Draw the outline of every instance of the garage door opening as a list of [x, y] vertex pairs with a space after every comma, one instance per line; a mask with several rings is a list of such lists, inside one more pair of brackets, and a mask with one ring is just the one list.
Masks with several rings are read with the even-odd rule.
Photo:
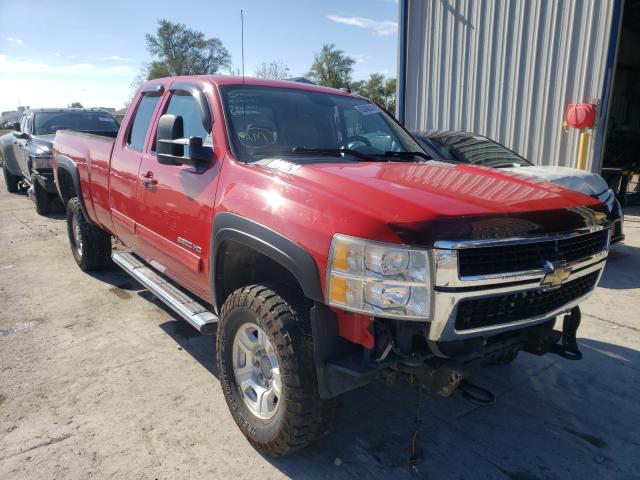
[[640, 0], [625, 0], [622, 12], [622, 22], [616, 60], [613, 85], [608, 115], [606, 144], [604, 149], [602, 174], [613, 189], [618, 193], [618, 197], [623, 205], [640, 201], [640, 106], [640, 74]]

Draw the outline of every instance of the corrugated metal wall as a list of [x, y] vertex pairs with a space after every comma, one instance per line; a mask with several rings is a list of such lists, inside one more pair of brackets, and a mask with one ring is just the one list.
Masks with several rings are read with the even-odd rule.
[[[574, 166], [578, 145], [578, 133], [572, 129], [567, 133], [561, 126], [567, 103], [590, 102], [602, 95], [607, 52], [611, 31], [613, 0], [405, 0], [406, 4], [406, 47], [405, 124], [411, 129], [460, 129], [483, 134], [504, 144], [537, 164]], [[590, 166], [594, 147], [592, 138], [589, 159]]]

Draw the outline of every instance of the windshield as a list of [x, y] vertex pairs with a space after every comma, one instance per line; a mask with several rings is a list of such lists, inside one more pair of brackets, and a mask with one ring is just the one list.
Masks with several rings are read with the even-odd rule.
[[442, 159], [465, 163], [469, 163], [488, 167], [499, 168], [507, 168], [532, 165], [532, 163], [505, 147], [484, 137], [478, 135], [450, 133], [452, 134], [444, 134], [432, 135], [427, 136], [428, 141], [433, 145]]
[[345, 150], [347, 155], [355, 159], [366, 160], [370, 158], [376, 160], [375, 156], [389, 157], [391, 152], [419, 152], [424, 155], [424, 149], [385, 112], [365, 99], [343, 95], [284, 88], [239, 85], [220, 87], [227, 119], [229, 136], [236, 156], [241, 160], [250, 162], [271, 155], [299, 153], [307, 149], [309, 153], [326, 153], [335, 149]]
[[95, 111], [61, 111], [59, 112], [36, 112], [34, 130], [35, 135], [42, 135], [53, 134], [58, 130], [70, 130], [90, 132], [117, 132], [119, 128], [118, 122], [109, 114], [105, 112]]

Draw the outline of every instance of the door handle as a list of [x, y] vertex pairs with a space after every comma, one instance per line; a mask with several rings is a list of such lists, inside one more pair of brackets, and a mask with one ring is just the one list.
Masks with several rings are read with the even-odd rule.
[[158, 184], [157, 180], [153, 178], [153, 172], [149, 171], [142, 175], [141, 176], [142, 181], [147, 187], [152, 186], [154, 186]]

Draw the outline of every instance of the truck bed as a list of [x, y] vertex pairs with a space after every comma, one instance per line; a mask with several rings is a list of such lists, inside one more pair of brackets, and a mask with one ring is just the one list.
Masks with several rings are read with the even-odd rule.
[[[53, 167], [55, 176], [59, 173], [57, 168], [60, 163], [71, 160], [76, 166], [82, 193], [82, 199], [90, 220], [94, 223], [102, 226], [111, 232], [112, 228], [108, 206], [108, 175], [112, 152], [114, 148], [115, 140], [111, 135], [115, 135], [115, 132], [106, 132], [102, 134], [65, 130], [61, 130], [56, 133], [53, 151]], [[60, 180], [56, 176], [56, 181]]]

